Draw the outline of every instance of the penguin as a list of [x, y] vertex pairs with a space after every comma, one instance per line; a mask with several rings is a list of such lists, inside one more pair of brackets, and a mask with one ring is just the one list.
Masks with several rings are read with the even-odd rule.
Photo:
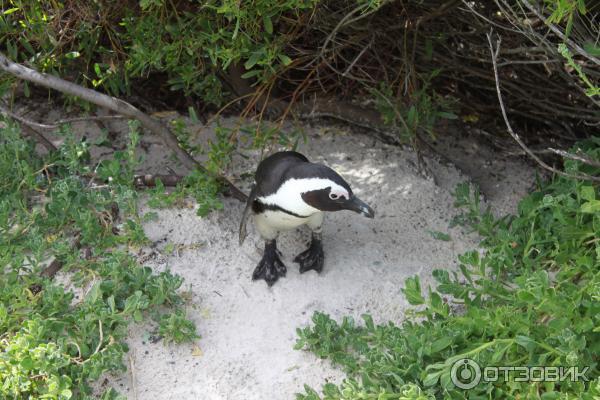
[[239, 244], [242, 245], [247, 235], [246, 226], [248, 218], [252, 215], [258, 232], [265, 242], [263, 257], [256, 267], [252, 275], [253, 280], [264, 279], [270, 287], [281, 277], [285, 276], [287, 269], [279, 257], [276, 242], [279, 232], [293, 229], [306, 224], [312, 232], [311, 242], [307, 250], [296, 256], [294, 261], [300, 265], [300, 274], [313, 269], [318, 273], [322, 271], [324, 263], [324, 254], [322, 244], [322, 225], [325, 212], [350, 210], [363, 215], [368, 218], [374, 218], [374, 212], [371, 207], [354, 195], [348, 183], [332, 169], [322, 164], [312, 163], [302, 154], [292, 151], [281, 151], [266, 158], [258, 165], [255, 175], [255, 182], [251, 190], [241, 220], [239, 232]]

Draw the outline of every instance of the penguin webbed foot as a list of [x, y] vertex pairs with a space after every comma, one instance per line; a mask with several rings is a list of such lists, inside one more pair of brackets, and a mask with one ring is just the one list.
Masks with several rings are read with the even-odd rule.
[[275, 242], [274, 240], [266, 243], [263, 257], [253, 272], [252, 279], [255, 280], [263, 279], [267, 282], [268, 286], [272, 286], [279, 278], [285, 276], [287, 271], [286, 267], [279, 257]]
[[295, 257], [294, 262], [299, 263], [300, 265], [299, 273], [303, 273], [310, 270], [315, 270], [318, 274], [322, 271], [324, 263], [324, 253], [322, 245], [320, 238], [313, 235], [313, 237], [309, 247], [307, 250], [299, 254]]

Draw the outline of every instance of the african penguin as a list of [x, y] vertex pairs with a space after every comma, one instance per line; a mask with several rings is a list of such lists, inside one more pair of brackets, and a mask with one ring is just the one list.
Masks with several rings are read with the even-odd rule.
[[312, 239], [309, 248], [295, 257], [294, 262], [299, 263], [301, 273], [311, 270], [319, 272], [323, 269], [324, 257], [321, 239], [323, 216], [324, 211], [352, 210], [369, 218], [374, 218], [374, 211], [366, 204], [354, 195], [348, 183], [332, 169], [324, 165], [309, 162], [305, 156], [292, 150], [276, 153], [266, 158], [259, 164], [255, 174], [255, 182], [248, 199], [240, 224], [239, 241], [241, 246], [246, 236], [246, 224], [248, 217], [252, 212], [257, 230], [265, 241], [264, 255], [253, 273], [253, 280], [264, 279], [270, 287], [281, 276], [285, 276], [286, 268], [278, 256], [276, 245], [276, 239], [280, 231], [290, 230], [302, 225], [308, 225], [312, 232]]

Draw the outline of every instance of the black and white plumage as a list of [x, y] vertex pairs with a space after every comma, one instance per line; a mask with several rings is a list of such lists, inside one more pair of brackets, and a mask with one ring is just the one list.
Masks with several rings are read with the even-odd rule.
[[286, 267], [279, 258], [276, 247], [276, 239], [280, 231], [290, 230], [305, 224], [312, 230], [312, 240], [308, 249], [296, 257], [294, 261], [300, 264], [300, 273], [313, 269], [319, 272], [323, 269], [324, 256], [321, 240], [321, 235], [324, 211], [351, 210], [370, 218], [374, 218], [374, 212], [370, 207], [355, 196], [347, 182], [333, 170], [325, 165], [312, 163], [302, 154], [290, 151], [276, 153], [266, 158], [259, 164], [255, 176], [255, 184], [251, 191], [240, 223], [239, 240], [241, 246], [246, 236], [246, 221], [252, 213], [257, 230], [266, 242], [264, 255], [253, 274], [253, 279], [263, 279], [271, 286], [278, 278], [286, 274]]

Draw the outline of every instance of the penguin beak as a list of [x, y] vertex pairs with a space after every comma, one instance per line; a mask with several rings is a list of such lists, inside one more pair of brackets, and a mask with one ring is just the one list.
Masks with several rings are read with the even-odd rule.
[[345, 202], [344, 207], [346, 209], [351, 210], [363, 215], [368, 218], [374, 218], [374, 211], [365, 203], [356, 196], [352, 195], [350, 199]]

